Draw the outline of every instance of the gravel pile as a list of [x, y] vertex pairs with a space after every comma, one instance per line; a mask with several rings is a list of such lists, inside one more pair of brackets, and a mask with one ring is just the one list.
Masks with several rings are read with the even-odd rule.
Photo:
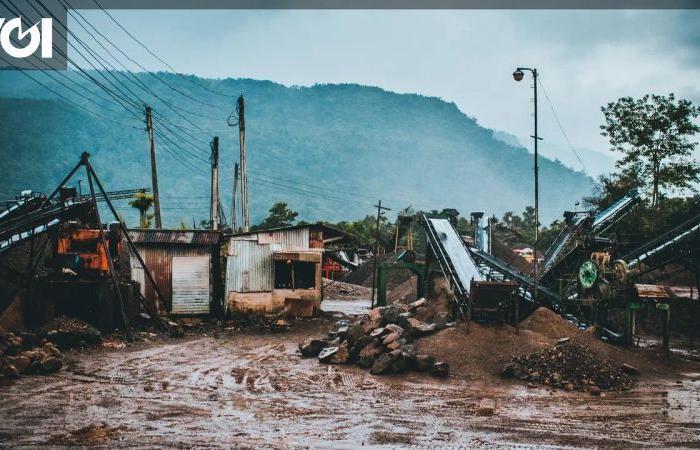
[[[431, 308], [425, 298], [409, 304], [396, 304], [371, 310], [369, 314], [363, 316], [352, 322], [346, 319], [338, 321], [327, 337], [322, 339], [309, 339], [298, 346], [303, 357], [317, 357], [321, 363], [336, 364], [354, 364], [370, 370], [371, 374], [380, 375], [401, 373], [410, 370], [426, 372], [438, 377], [446, 377], [449, 373], [449, 365], [445, 362], [436, 361], [432, 356], [418, 353], [414, 344], [415, 339], [455, 325], [449, 315], [441, 313], [435, 314], [427, 314]], [[429, 324], [415, 317], [433, 316], [433, 320]]]
[[619, 365], [599, 358], [586, 345], [565, 338], [553, 347], [529, 354], [517, 357], [513, 357], [511, 362], [503, 369], [502, 376], [546, 385], [571, 391], [576, 390], [590, 393], [596, 395], [603, 391], [620, 391], [630, 389], [635, 383], [633, 376], [636, 372], [635, 368], [625, 364]]

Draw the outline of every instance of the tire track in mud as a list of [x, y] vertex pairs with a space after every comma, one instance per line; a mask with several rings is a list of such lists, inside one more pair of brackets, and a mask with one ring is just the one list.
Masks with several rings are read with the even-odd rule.
[[[0, 403], [0, 435], [10, 435], [11, 445], [41, 445], [50, 436], [104, 421], [111, 427], [123, 427], [120, 446], [161, 447], [186, 446], [203, 447], [274, 447], [321, 446], [331, 441], [344, 448], [372, 442], [379, 436], [405, 440], [415, 446], [472, 444], [480, 446], [523, 444], [575, 445], [662, 446], [668, 442], [693, 443], [700, 441], [697, 423], [672, 422], [663, 413], [685, 395], [700, 399], [699, 386], [657, 386], [644, 390], [595, 398], [573, 394], [551, 393], [543, 389], [530, 390], [507, 385], [495, 387], [474, 386], [469, 380], [456, 377], [442, 382], [417, 373], [399, 377], [376, 377], [356, 367], [322, 365], [313, 359], [303, 359], [296, 353], [295, 336], [275, 335], [221, 338], [203, 337], [145, 348], [72, 354], [69, 369], [46, 377], [24, 377], [4, 391]], [[485, 396], [495, 398], [498, 406], [495, 417], [475, 417], [476, 403]], [[666, 393], [667, 389], [676, 389], [673, 399]]]

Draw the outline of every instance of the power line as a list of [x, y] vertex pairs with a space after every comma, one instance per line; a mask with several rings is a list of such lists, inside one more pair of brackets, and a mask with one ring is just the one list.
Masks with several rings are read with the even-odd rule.
[[538, 79], [543, 91], [548, 104], [559, 128], [561, 131], [570, 149], [574, 154], [583, 168], [584, 172], [588, 174], [588, 170], [586, 166], [578, 153], [572, 145], [569, 139], [567, 134], [564, 129], [552, 103], [544, 86], [541, 79], [541, 74]]
[[[88, 109], [69, 98], [58, 92], [54, 90], [50, 87], [41, 82], [37, 79], [30, 75], [29, 75], [27, 71], [21, 71], [19, 72], [31, 79], [38, 84], [49, 91], [74, 105], [80, 109], [85, 111], [88, 113], [100, 118], [112, 121], [123, 126], [124, 124], [115, 120], [110, 117], [103, 115]], [[12, 64], [0, 55], [0, 59], [2, 59], [6, 64], [10, 65]], [[128, 126], [131, 128], [138, 129], [138, 127]]]
[[207, 91], [231, 99], [232, 95], [223, 93], [219, 91], [209, 88], [199, 83], [180, 73], [158, 56], [123, 26], [106, 10], [102, 6], [97, 0], [92, 1], [121, 29], [133, 40], [137, 43], [152, 56], [168, 68], [178, 76], [194, 84]]

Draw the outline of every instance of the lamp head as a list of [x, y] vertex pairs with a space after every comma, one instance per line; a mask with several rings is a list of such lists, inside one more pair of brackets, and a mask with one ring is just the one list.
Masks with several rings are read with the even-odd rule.
[[523, 71], [519, 69], [513, 72], [513, 76], [514, 80], [519, 82], [520, 81], [523, 79], [524, 75]]

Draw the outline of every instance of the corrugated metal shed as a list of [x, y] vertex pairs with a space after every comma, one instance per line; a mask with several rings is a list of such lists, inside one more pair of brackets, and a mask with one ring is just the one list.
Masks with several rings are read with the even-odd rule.
[[226, 292], [258, 292], [271, 291], [273, 287], [273, 264], [272, 255], [275, 246], [268, 244], [260, 244], [256, 241], [248, 240], [232, 240], [229, 246], [229, 255], [227, 262]]
[[[166, 307], [169, 311], [172, 306], [172, 259], [175, 257], [180, 257], [203, 256], [210, 257], [210, 251], [208, 247], [190, 246], [175, 246], [165, 247], [136, 244], [140, 254], [154, 278], [166, 300]], [[145, 299], [155, 305], [157, 301], [157, 294], [153, 286], [150, 282], [145, 282]], [[132, 266], [139, 264], [132, 255]], [[136, 277], [132, 270], [132, 278]], [[138, 277], [143, 276], [139, 274]]]
[[162, 245], [190, 245], [215, 246], [220, 242], [222, 235], [221, 231], [209, 230], [130, 230], [129, 234], [134, 243], [139, 244]]
[[210, 297], [209, 293], [210, 285], [210, 257], [191, 257], [174, 257], [172, 261], [172, 314], [208, 314], [210, 310]]

